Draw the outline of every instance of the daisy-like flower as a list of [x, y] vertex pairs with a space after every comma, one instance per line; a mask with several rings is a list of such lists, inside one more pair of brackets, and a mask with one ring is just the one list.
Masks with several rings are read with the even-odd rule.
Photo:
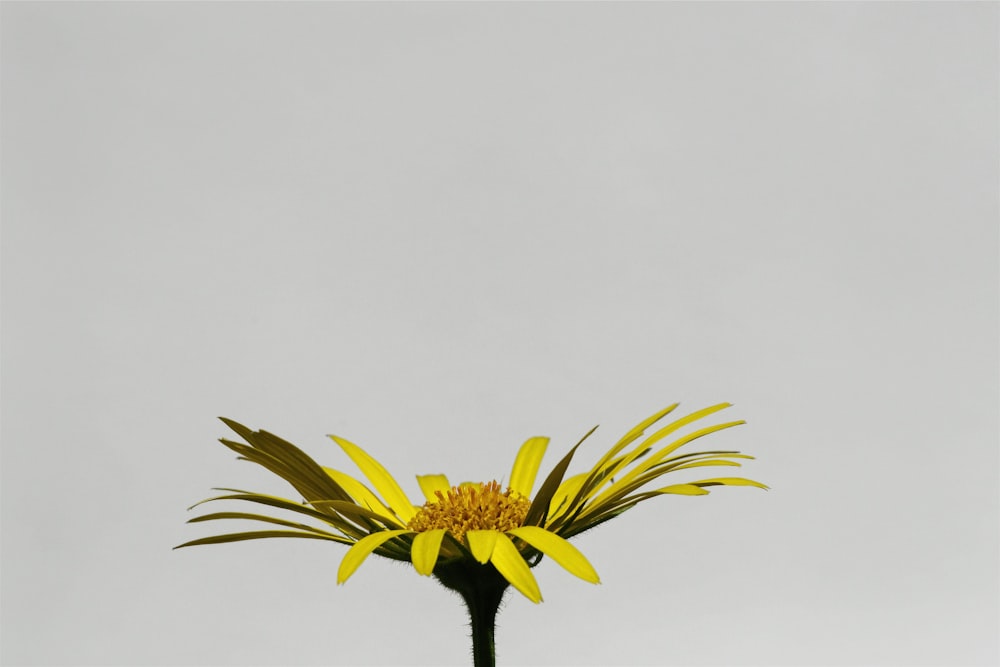
[[754, 458], [736, 451], [716, 450], [678, 454], [677, 449], [697, 438], [744, 423], [741, 419], [702, 427], [670, 441], [667, 436], [730, 405], [724, 402], [682, 417], [645, 436], [645, 431], [674, 411], [677, 403], [659, 411], [630, 430], [588, 470], [566, 477], [573, 455], [594, 428], [558, 462], [535, 492], [537, 474], [549, 440], [544, 437], [529, 438], [519, 449], [506, 487], [495, 481], [452, 485], [444, 474], [417, 475], [425, 503], [415, 506], [387, 470], [360, 447], [338, 436], [330, 436], [361, 471], [369, 484], [336, 469], [321, 466], [297, 447], [266, 431], [254, 431], [229, 419], [221, 420], [246, 442], [220, 439], [242, 459], [255, 462], [291, 483], [303, 501], [233, 489], [197, 504], [221, 500], [241, 500], [285, 510], [319, 522], [323, 527], [249, 512], [217, 512], [190, 519], [190, 523], [221, 519], [250, 519], [282, 528], [224, 534], [190, 541], [176, 548], [275, 537], [322, 539], [349, 545], [338, 570], [337, 581], [343, 584], [371, 554], [411, 563], [418, 574], [436, 577], [443, 585], [458, 592], [466, 602], [472, 623], [474, 665], [495, 665], [493, 634], [496, 612], [509, 585], [537, 604], [543, 598], [531, 568], [546, 555], [584, 582], [599, 583], [599, 576], [588, 560], [568, 539], [615, 517], [643, 501], [662, 495], [705, 495], [713, 485], [768, 487], [741, 477], [719, 477], [656, 487], [653, 483], [667, 473], [704, 466], [740, 466], [739, 459]]

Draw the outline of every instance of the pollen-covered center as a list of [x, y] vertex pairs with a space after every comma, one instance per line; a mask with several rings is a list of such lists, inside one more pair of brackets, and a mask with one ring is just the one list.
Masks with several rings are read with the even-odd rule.
[[441, 491], [434, 492], [438, 500], [426, 502], [406, 526], [411, 530], [420, 532], [437, 529], [446, 529], [460, 541], [468, 530], [490, 530], [505, 531], [522, 526], [531, 504], [530, 500], [509, 488], [503, 492], [497, 480], [492, 482], [453, 487], [445, 494]]

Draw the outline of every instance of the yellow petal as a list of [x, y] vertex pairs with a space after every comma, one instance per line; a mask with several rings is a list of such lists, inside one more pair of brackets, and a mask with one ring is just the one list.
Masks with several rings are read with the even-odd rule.
[[[635, 467], [607, 488], [591, 502], [590, 507], [596, 508], [627, 487], [639, 476], [654, 466], [668, 455], [682, 446], [696, 439], [720, 430], [743, 424], [744, 420], [737, 420], [704, 428], [684, 436], [661, 449], [652, 455], [643, 463]], [[729, 405], [730, 404], [722, 404], [698, 412], [676, 423], [693, 421], [692, 418], [699, 417]], [[662, 431], [649, 438], [650, 443], [660, 435]], [[668, 430], [675, 425], [671, 425], [662, 430]]]
[[694, 484], [677, 484], [657, 489], [653, 492], [660, 494], [696, 495], [707, 495], [709, 492]]
[[511, 540], [505, 534], [497, 533], [497, 537], [490, 560], [496, 569], [519, 591], [535, 604], [543, 600], [537, 583], [527, 564]]
[[409, 500], [399, 485], [382, 465], [358, 446], [338, 436], [329, 435], [355, 463], [385, 500], [394, 513], [405, 523], [409, 521], [416, 513], [416, 509]]
[[[655, 443], [663, 439], [668, 435], [693, 422], [732, 405], [728, 403], [721, 403], [698, 411], [680, 419], [674, 421], [658, 430], [646, 439], [629, 454], [618, 459], [614, 462], [608, 463], [608, 469], [605, 479], [609, 480], [619, 474], [636, 460]], [[659, 451], [643, 464], [635, 469], [626, 476], [631, 479], [684, 444], [690, 441], [683, 439]], [[588, 491], [586, 498], [592, 498], [596, 492], [604, 483]], [[605, 492], [604, 496], [610, 495]]]
[[696, 481], [691, 484], [704, 485], [719, 485], [742, 486], [751, 486], [768, 490], [770, 488], [766, 485], [749, 479], [741, 478], [728, 477], [726, 478], [716, 478]]
[[561, 484], [574, 455], [579, 446], [597, 429], [596, 425], [581, 438], [547, 475], [541, 486], [531, 503], [527, 514], [522, 525], [539, 525], [546, 521], [546, 515], [554, 495]]
[[589, 473], [580, 473], [564, 480], [557, 489], [549, 505], [548, 517], [550, 521], [555, 518], [563, 514], [569, 508], [569, 504], [576, 496], [589, 476]]
[[445, 529], [437, 529], [418, 533], [414, 538], [411, 548], [411, 560], [416, 571], [421, 575], [428, 576], [432, 574], [437, 560], [443, 538], [446, 531]]
[[331, 468], [323, 467], [324, 471], [352, 497], [358, 503], [374, 512], [385, 516], [395, 521], [393, 514], [378, 498], [374, 493], [358, 480], [347, 474]]
[[526, 498], [530, 497], [538, 470], [549, 441], [548, 437], [534, 437], [527, 440], [521, 447], [515, 460], [512, 470], [509, 485], [512, 489]]
[[647, 428], [664, 417], [678, 407], [680, 403], [674, 403], [644, 420], [631, 429], [616, 445], [603, 456], [593, 468], [591, 472], [595, 472], [601, 469], [619, 452], [641, 436]]
[[470, 530], [465, 533], [465, 537], [474, 558], [479, 562], [484, 564], [490, 560], [500, 533], [494, 530]]
[[428, 475], [417, 475], [417, 480], [425, 497], [428, 502], [437, 502], [439, 500], [435, 494], [436, 491], [440, 491], [446, 495], [451, 487], [446, 476], [442, 474], [432, 474]]
[[509, 535], [514, 535], [551, 558], [572, 574], [591, 583], [600, 583], [599, 576], [584, 555], [566, 540], [556, 534], [539, 527], [531, 526], [524, 526], [507, 531]]
[[742, 464], [736, 461], [731, 461], [723, 459], [705, 459], [703, 460], [696, 460], [689, 462], [679, 464], [671, 465], [669, 469], [672, 472], [696, 467], [715, 466], [726, 466], [741, 467]]
[[382, 531], [368, 535], [357, 542], [347, 551], [338, 569], [337, 583], [342, 584], [349, 578], [372, 552], [388, 540], [399, 535], [412, 532], [408, 530], [392, 530], [388, 531]]
[[695, 421], [725, 408], [731, 407], [731, 403], [720, 403], [695, 412], [687, 416], [673, 422], [659, 430], [652, 435], [643, 442], [643, 447], [649, 447], [666, 436]]
[[[651, 443], [695, 419], [731, 405], [727, 403], [711, 407], [672, 423], [656, 432], [628, 454], [615, 458], [623, 449], [643, 435], [646, 429], [677, 408], [680, 403], [674, 403], [644, 420], [631, 429], [616, 445], [606, 452], [590, 471], [586, 482], [577, 490], [585, 492], [580, 499], [573, 498], [569, 501], [577, 500], [584, 501], [591, 498], [611, 479], [649, 449]], [[603, 479], [598, 483], [592, 483], [599, 478]]]
[[682, 437], [654, 453], [643, 463], [635, 468], [631, 474], [637, 475], [653, 467], [664, 459], [670, 454], [684, 445], [696, 439], [715, 432], [736, 426], [742, 425], [746, 423], [744, 420], [736, 420], [703, 428]]

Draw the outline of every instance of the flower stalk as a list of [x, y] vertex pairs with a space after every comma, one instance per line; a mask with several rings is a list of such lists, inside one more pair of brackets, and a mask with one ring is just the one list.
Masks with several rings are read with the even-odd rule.
[[472, 564], [461, 562], [438, 568], [434, 576], [446, 587], [459, 593], [465, 602], [470, 619], [473, 659], [474, 667], [495, 667], [496, 662], [495, 647], [495, 622], [499, 607], [509, 585], [506, 579], [491, 565]]
[[495, 667], [496, 662], [495, 647], [495, 620], [503, 593], [492, 595], [487, 592], [467, 594], [463, 596], [469, 612], [472, 641], [473, 663], [474, 667]]

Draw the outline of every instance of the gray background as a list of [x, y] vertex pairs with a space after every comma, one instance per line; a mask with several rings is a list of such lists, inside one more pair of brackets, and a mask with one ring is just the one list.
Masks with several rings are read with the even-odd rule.
[[3, 242], [2, 660], [7, 664], [463, 664], [469, 652], [460, 601], [406, 567], [373, 558], [346, 586], [335, 586], [338, 544], [274, 541], [170, 551], [178, 543], [225, 527], [185, 525], [185, 507], [223, 485], [286, 494], [288, 489], [217, 445], [221, 414], [286, 436], [329, 465], [354, 470], [324, 433], [352, 438], [382, 460], [416, 497], [415, 473], [446, 472], [455, 480], [503, 477], [524, 437], [553, 436], [546, 469], [594, 422], [603, 425], [579, 458], [590, 463], [633, 423], [676, 399], [692, 410], [726, 399], [750, 423], [711, 442], [758, 455], [743, 472], [774, 490], [723, 489], [705, 498], [671, 497], [647, 504], [577, 541], [602, 575], [603, 586], [584, 585], [546, 561], [536, 570], [546, 602], [537, 607], [514, 595], [501, 612], [498, 639], [501, 664], [954, 665], [998, 662], [997, 346], [998, 4], [2, 4]]

